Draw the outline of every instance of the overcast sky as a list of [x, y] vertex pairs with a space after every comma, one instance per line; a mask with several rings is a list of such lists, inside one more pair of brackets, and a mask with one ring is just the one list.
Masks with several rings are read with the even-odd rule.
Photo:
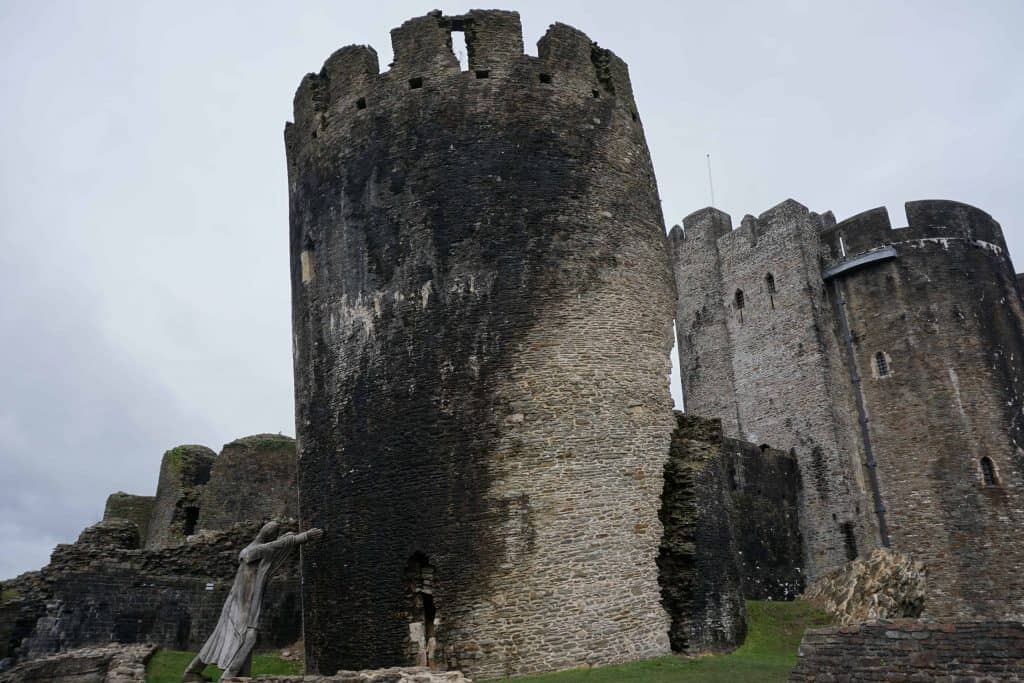
[[[181, 442], [214, 447], [256, 431], [293, 433], [285, 159], [282, 132], [298, 81], [342, 44], [369, 43], [390, 62], [389, 29], [435, 6], [414, 2], [51, 2], [0, 0], [0, 479], [0, 579], [45, 564], [54, 543], [72, 541], [83, 527], [100, 519], [108, 492], [154, 493], [162, 451]], [[895, 223], [904, 224], [903, 201], [945, 197], [977, 205], [1001, 220], [1014, 257], [1024, 259], [1022, 168], [1024, 157], [1024, 1], [806, 2], [505, 2], [500, 4], [521, 11], [528, 53], [555, 20], [575, 25], [628, 61], [669, 225], [709, 202], [705, 153], [713, 155], [716, 204], [735, 219], [793, 197], [816, 211], [833, 210], [839, 219], [884, 203]], [[444, 5], [445, 13], [461, 13], [469, 6]]]

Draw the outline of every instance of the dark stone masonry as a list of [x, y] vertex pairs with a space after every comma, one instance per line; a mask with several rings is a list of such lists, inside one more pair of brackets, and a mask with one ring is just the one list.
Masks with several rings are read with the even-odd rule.
[[691, 654], [728, 651], [744, 640], [747, 626], [732, 499], [729, 490], [731, 459], [723, 451], [721, 422], [676, 414], [677, 422], [665, 468], [665, 485], [660, 516], [664, 531], [658, 562], [663, 601], [672, 620], [669, 635], [673, 651]]
[[960, 683], [989, 683], [1024, 680], [1024, 625], [1020, 622], [973, 622], [941, 623], [912, 620], [896, 620], [811, 630], [806, 633], [801, 644], [798, 663], [789, 678], [790, 683], [847, 683], [877, 681], [945, 681]]
[[[301, 82], [285, 135], [289, 167], [295, 380], [301, 524], [325, 529], [324, 541], [303, 554], [306, 663], [312, 673], [429, 661], [485, 678], [591, 664], [623, 662], [669, 653], [668, 617], [662, 605], [655, 560], [662, 533], [658, 519], [664, 467], [674, 422], [668, 384], [675, 292], [661, 208], [625, 62], [568, 25], [554, 24], [538, 44], [538, 57], [525, 55], [518, 13], [476, 10], [456, 17], [433, 13], [393, 29], [394, 64], [380, 73], [376, 51], [366, 46], [343, 47]], [[452, 31], [464, 33], [470, 66], [463, 72], [450, 47]]]

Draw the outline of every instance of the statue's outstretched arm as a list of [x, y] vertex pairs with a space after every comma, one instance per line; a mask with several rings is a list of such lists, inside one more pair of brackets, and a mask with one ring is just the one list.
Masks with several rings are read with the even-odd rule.
[[316, 528], [297, 534], [289, 532], [285, 534], [273, 541], [248, 547], [243, 552], [243, 559], [250, 562], [289, 547], [303, 544], [307, 542], [319, 539], [324, 533], [321, 529]]

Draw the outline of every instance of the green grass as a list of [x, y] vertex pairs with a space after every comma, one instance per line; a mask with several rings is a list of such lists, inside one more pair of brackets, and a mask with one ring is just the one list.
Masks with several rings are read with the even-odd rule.
[[21, 593], [15, 588], [3, 588], [0, 592], [0, 603], [4, 603], [10, 601], [12, 601], [21, 598]]
[[796, 661], [798, 647], [805, 629], [828, 625], [830, 621], [827, 615], [802, 602], [768, 602], [752, 601], [747, 603], [749, 631], [745, 643], [731, 654], [689, 658], [671, 656], [629, 664], [588, 669], [576, 669], [557, 673], [508, 679], [520, 683], [708, 683], [743, 681], [747, 683], [785, 682]]
[[[148, 664], [146, 677], [147, 683], [180, 683], [183, 672], [194, 656], [195, 652], [187, 652], [161, 649], [157, 651]], [[302, 674], [302, 662], [282, 660], [275, 655], [254, 655], [252, 670], [252, 675], [267, 674]], [[220, 679], [221, 670], [211, 666], [205, 670], [206, 675], [211, 676], [215, 681]]]

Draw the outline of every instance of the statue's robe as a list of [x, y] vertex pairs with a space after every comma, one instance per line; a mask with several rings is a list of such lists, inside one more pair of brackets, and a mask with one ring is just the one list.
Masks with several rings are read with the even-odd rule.
[[294, 548], [301, 543], [294, 533], [286, 533], [274, 541], [266, 543], [253, 542], [241, 551], [239, 557], [240, 563], [230, 592], [223, 606], [216, 628], [200, 651], [198, 657], [202, 662], [215, 664], [224, 670], [235, 660], [245, 643], [248, 629], [257, 627], [264, 595], [271, 576], [287, 559]]

